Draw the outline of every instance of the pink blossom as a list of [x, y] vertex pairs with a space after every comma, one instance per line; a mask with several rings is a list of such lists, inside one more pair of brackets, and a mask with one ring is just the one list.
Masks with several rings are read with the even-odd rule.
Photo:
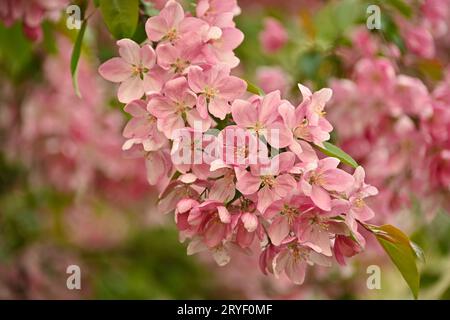
[[267, 166], [257, 165], [251, 165], [251, 170], [248, 171], [236, 168], [237, 183], [236, 187], [243, 195], [251, 195], [257, 193], [258, 197], [258, 203], [257, 208], [259, 212], [263, 213], [270, 204], [274, 201], [282, 198], [288, 195], [296, 185], [295, 179], [287, 173], [293, 167], [295, 159], [295, 154], [288, 152], [284, 152], [272, 158]]
[[187, 74], [191, 66], [204, 64], [205, 62], [202, 52], [202, 42], [200, 38], [194, 36], [181, 39], [174, 45], [167, 43], [158, 45], [156, 49], [157, 61], [158, 65], [163, 69], [171, 72], [175, 74]]
[[285, 29], [279, 21], [273, 18], [264, 18], [264, 29], [260, 35], [260, 41], [263, 48], [267, 53], [273, 53], [277, 51], [283, 47], [287, 43], [288, 39], [288, 35]]
[[292, 195], [276, 201], [268, 207], [264, 213], [264, 217], [267, 219], [273, 219], [268, 231], [268, 234], [272, 243], [278, 246], [286, 239], [291, 232], [295, 232], [297, 229], [297, 225], [302, 214], [315, 208], [314, 204], [310, 201], [308, 197], [297, 195], [293, 196]]
[[[195, 120], [200, 122], [198, 123], [208, 122], [205, 120], [201, 119], [197, 109], [194, 108], [197, 100], [196, 96], [193, 92], [189, 90], [186, 78], [180, 77], [167, 82], [162, 93], [151, 96], [150, 100], [147, 107], [150, 113], [157, 118], [157, 123], [158, 129], [164, 133], [167, 138], [173, 138], [174, 130], [185, 128], [185, 119], [193, 128]], [[209, 127], [207, 123], [205, 131]]]
[[274, 91], [262, 97], [257, 97], [250, 100], [244, 100], [236, 99], [233, 103], [231, 108], [233, 119], [239, 127], [252, 130], [259, 136], [263, 136], [273, 147], [286, 147], [292, 142], [292, 135], [283, 123], [277, 109], [283, 102], [280, 97], [280, 91]]
[[142, 141], [143, 146], [145, 151], [154, 151], [159, 149], [166, 144], [167, 140], [162, 133], [158, 130], [156, 125], [157, 119], [147, 111], [147, 104], [142, 100], [134, 100], [125, 106], [124, 110], [133, 117], [127, 124], [124, 129], [123, 134], [125, 138]]
[[216, 65], [209, 69], [203, 70], [200, 68], [191, 68], [188, 74], [188, 80], [190, 88], [197, 94], [197, 106], [203, 118], [207, 118], [207, 109], [214, 116], [222, 120], [231, 110], [229, 102], [241, 96], [246, 90], [246, 83], [242, 79], [229, 75], [230, 71], [228, 67], [221, 65]]
[[237, 0], [199, 0], [196, 7], [196, 13], [199, 18], [201, 18], [209, 23], [214, 26], [217, 26], [221, 28], [234, 27], [235, 25], [233, 19], [234, 16], [240, 14], [240, 9], [237, 4]]
[[184, 11], [181, 5], [175, 1], [168, 1], [165, 6], [160, 12], [159, 15], [151, 17], [147, 20], [145, 27], [148, 38], [152, 41], [168, 41], [174, 43], [179, 39], [185, 37], [189, 37], [191, 33], [199, 33], [205, 32], [208, 28], [208, 24], [198, 18], [190, 17], [185, 17]]
[[408, 23], [404, 23], [402, 29], [406, 43], [406, 45], [411, 52], [421, 57], [430, 59], [434, 57], [435, 53], [435, 47], [433, 38], [430, 32], [425, 27], [421, 26], [413, 25]]
[[155, 53], [151, 46], [145, 45], [141, 47], [136, 43], [129, 39], [122, 39], [116, 42], [119, 47], [119, 52], [121, 57], [112, 58], [104, 63], [99, 67], [99, 73], [106, 79], [113, 82], [121, 83], [118, 92], [119, 102], [127, 103], [141, 98], [143, 94], [153, 90], [154, 84], [154, 79], [149, 76], [149, 72], [155, 64]]
[[343, 235], [337, 235], [334, 243], [333, 250], [336, 259], [340, 265], [346, 265], [345, 257], [351, 257], [359, 253], [364, 249], [365, 243], [365, 239], [358, 233], [356, 234], [358, 242], [351, 238]]
[[293, 242], [285, 245], [283, 249], [273, 258], [273, 272], [276, 277], [279, 277], [284, 271], [288, 278], [294, 283], [299, 285], [304, 282], [307, 264], [316, 264], [324, 266], [330, 266], [331, 263], [329, 258], [317, 253], [311, 249]]
[[306, 141], [312, 142], [322, 147], [322, 143], [330, 138], [329, 132], [333, 129], [330, 123], [323, 117], [325, 103], [331, 98], [331, 90], [326, 88], [312, 94], [306, 87], [299, 85], [302, 91], [304, 99], [302, 103], [295, 109], [290, 103], [283, 103], [279, 108], [279, 112], [287, 128], [291, 130], [294, 139], [292, 139], [289, 148], [301, 159], [305, 161], [311, 161], [316, 158], [315, 153]]
[[225, 64], [232, 68], [236, 67], [239, 63], [239, 59], [235, 55], [233, 51], [241, 44], [244, 38], [244, 34], [238, 29], [233, 27], [228, 27], [221, 30], [221, 36], [216, 38], [215, 37], [211, 38], [204, 46], [202, 49], [202, 52], [206, 61], [210, 64]]
[[346, 215], [346, 222], [352, 231], [356, 232], [357, 227], [356, 220], [363, 222], [367, 221], [373, 218], [375, 215], [371, 208], [365, 203], [364, 199], [368, 197], [378, 195], [378, 190], [374, 187], [365, 183], [365, 172], [363, 168], [359, 166], [355, 171], [353, 175], [355, 182], [352, 186], [349, 192], [349, 200], [350, 208], [344, 211], [348, 213]]
[[316, 167], [305, 172], [300, 182], [300, 186], [305, 195], [309, 196], [314, 203], [321, 209], [327, 211], [331, 210], [331, 201], [330, 192], [343, 192], [349, 188], [354, 182], [354, 178], [343, 170], [337, 168], [339, 161], [338, 159], [329, 157], [319, 160]]
[[270, 92], [278, 90], [280, 91], [282, 95], [286, 94], [289, 88], [289, 76], [282, 68], [276, 67], [266, 66], [268, 67], [259, 67], [256, 72], [257, 83], [260, 88], [265, 92]]

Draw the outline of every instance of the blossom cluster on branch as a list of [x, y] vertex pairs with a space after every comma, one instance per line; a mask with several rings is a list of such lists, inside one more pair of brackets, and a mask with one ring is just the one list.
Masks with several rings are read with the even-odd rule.
[[236, 28], [233, 17], [241, 12], [235, 0], [200, 0], [197, 4], [195, 17], [185, 12], [180, 4], [169, 0], [159, 14], [148, 19], [145, 26], [148, 39], [141, 45], [127, 38], [117, 41], [120, 56], [110, 59], [100, 66], [99, 72], [105, 79], [119, 83], [118, 100], [126, 104], [125, 111], [132, 116], [124, 130], [125, 141], [123, 149], [143, 156], [146, 160], [148, 182], [162, 189], [159, 207], [162, 213], [174, 212], [181, 240], [190, 239], [188, 255], [208, 249], [220, 266], [229, 263], [229, 250], [248, 252], [255, 239], [261, 242], [260, 267], [263, 273], [286, 274], [294, 283], [303, 284], [307, 264], [330, 265], [333, 257], [341, 264], [364, 248], [365, 241], [360, 232], [361, 224], [375, 215], [363, 199], [377, 194], [377, 189], [365, 183], [365, 171], [358, 166], [352, 175], [338, 167], [340, 162], [337, 158], [320, 156], [315, 150], [328, 140], [333, 127], [325, 118], [324, 106], [331, 99], [332, 91], [326, 88], [313, 93], [306, 86], [298, 85], [304, 100], [296, 107], [282, 98], [279, 91], [253, 95], [246, 94], [247, 82], [229, 73], [240, 63], [233, 51], [244, 39], [242, 32]]

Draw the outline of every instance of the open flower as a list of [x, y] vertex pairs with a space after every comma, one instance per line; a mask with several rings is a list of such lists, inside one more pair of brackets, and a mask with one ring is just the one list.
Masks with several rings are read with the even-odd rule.
[[250, 195], [257, 193], [258, 202], [257, 207], [259, 212], [264, 213], [267, 208], [271, 203], [288, 195], [296, 186], [296, 181], [291, 175], [287, 173], [293, 167], [295, 160], [295, 155], [290, 152], [284, 152], [272, 158], [267, 166], [261, 165], [250, 165], [251, 170], [247, 171], [240, 168], [236, 168], [237, 183], [236, 187], [243, 195]]
[[199, 33], [203, 30], [207, 30], [209, 28], [208, 24], [200, 19], [193, 17], [185, 17], [184, 11], [181, 5], [175, 1], [168, 1], [164, 7], [157, 16], [150, 17], [146, 22], [145, 27], [148, 38], [152, 41], [168, 41], [173, 43], [183, 37], [189, 36], [189, 33]]
[[365, 183], [365, 171], [360, 165], [355, 171], [353, 175], [355, 182], [352, 187], [349, 193], [349, 208], [346, 215], [346, 222], [349, 227], [352, 231], [356, 232], [357, 228], [356, 220], [363, 222], [372, 219], [375, 215], [372, 209], [365, 203], [364, 199], [368, 197], [378, 195], [378, 190], [374, 187]]
[[99, 73], [106, 79], [113, 82], [121, 83], [118, 92], [118, 98], [120, 102], [127, 103], [140, 98], [146, 93], [153, 90], [155, 80], [149, 76], [149, 72], [155, 64], [156, 59], [154, 50], [151, 46], [147, 45], [140, 46], [130, 39], [122, 39], [116, 42], [119, 47], [119, 53], [121, 57], [116, 57], [109, 60], [102, 64], [99, 68]]
[[330, 258], [320, 254], [305, 246], [302, 246], [294, 241], [285, 245], [283, 249], [273, 258], [273, 272], [276, 277], [279, 277], [282, 273], [284, 271], [287, 277], [294, 283], [299, 285], [304, 282], [307, 264], [316, 264], [324, 266], [330, 266], [331, 262]]
[[157, 123], [158, 129], [164, 133], [167, 138], [173, 138], [173, 134], [175, 130], [185, 128], [185, 120], [193, 127], [196, 120], [201, 124], [205, 124], [204, 128], [206, 131], [209, 127], [210, 121], [200, 118], [198, 111], [194, 108], [197, 99], [195, 94], [189, 90], [186, 78], [180, 77], [167, 82], [161, 94], [153, 95], [148, 104], [148, 109], [151, 114], [157, 118]]
[[142, 100], [134, 100], [125, 106], [124, 110], [132, 116], [132, 117], [124, 128], [123, 135], [126, 138], [130, 139], [133, 143], [138, 141], [142, 143], [145, 151], [154, 151], [160, 149], [163, 145], [167, 143], [167, 139], [157, 128], [156, 122], [157, 120], [153, 115], [148, 112], [146, 103]]
[[263, 97], [259, 97], [249, 100], [251, 101], [236, 99], [233, 103], [231, 107], [233, 119], [239, 127], [254, 131], [259, 136], [263, 136], [270, 145], [277, 148], [282, 148], [290, 145], [292, 138], [292, 134], [286, 127], [282, 121], [277, 109], [283, 102], [280, 97], [280, 93], [278, 90], [268, 94]]
[[181, 75], [187, 74], [191, 66], [204, 64], [204, 60], [202, 52], [202, 41], [199, 37], [191, 36], [193, 37], [183, 38], [174, 45], [167, 43], [159, 45], [156, 49], [157, 59], [158, 65], [163, 69], [169, 71], [173, 74]]
[[329, 192], [333, 191], [336, 192], [345, 192], [354, 182], [354, 178], [349, 174], [342, 170], [337, 168], [339, 160], [335, 158], [328, 157], [318, 161], [317, 165], [313, 170], [312, 168], [306, 171], [302, 177], [300, 182], [300, 186], [305, 195], [309, 196], [314, 203], [321, 209], [327, 211], [331, 211], [331, 198]]
[[214, 116], [222, 120], [231, 110], [229, 103], [243, 94], [246, 89], [246, 83], [241, 79], [230, 75], [230, 70], [227, 66], [221, 65], [216, 65], [211, 68], [203, 71], [201, 68], [191, 68], [188, 74], [188, 82], [191, 89], [198, 95], [197, 102], [197, 106], [203, 118], [207, 117], [207, 109]]

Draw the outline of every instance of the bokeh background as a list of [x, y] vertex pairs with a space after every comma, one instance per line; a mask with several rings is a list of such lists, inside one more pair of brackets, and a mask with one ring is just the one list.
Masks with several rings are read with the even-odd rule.
[[[258, 256], [236, 255], [227, 267], [219, 267], [207, 256], [186, 256], [186, 246], [179, 242], [172, 216], [157, 213], [158, 192], [148, 185], [142, 160], [126, 158], [121, 150], [123, 128], [128, 118], [115, 97], [115, 88], [98, 76], [97, 68], [102, 62], [116, 55], [115, 43], [93, 3], [88, 0], [86, 10], [91, 16], [84, 40], [78, 73], [80, 97], [74, 93], [69, 62], [78, 30], [67, 29], [65, 9], [71, 2], [63, 0], [0, 1], [0, 299], [153, 299], [157, 298], [180, 299], [206, 298], [219, 299], [412, 299], [400, 274], [382, 252], [375, 240], [370, 241], [365, 252], [350, 260], [346, 267], [309, 268], [306, 284], [298, 286], [264, 275], [256, 268]], [[240, 0], [241, 15], [236, 18], [237, 25], [245, 34], [245, 41], [235, 52], [242, 62], [235, 72], [267, 91], [278, 89], [288, 98], [299, 102], [300, 96], [296, 84], [300, 82], [316, 89], [327, 86], [334, 89], [333, 99], [327, 113], [336, 130], [332, 139], [366, 168], [368, 181], [379, 188], [380, 194], [371, 205], [378, 213], [374, 223], [391, 223], [403, 229], [425, 252], [425, 262], [420, 265], [422, 277], [420, 299], [450, 299], [450, 293], [450, 179], [450, 1], [446, 0], [332, 1], [306, 0]], [[162, 7], [166, 1], [141, 1], [140, 24], [133, 38], [141, 42], [145, 36], [143, 25], [147, 17]], [[82, 290], [67, 290], [67, 265], [80, 265], [82, 272]], [[381, 266], [382, 285], [380, 290], [368, 290], [366, 268], [371, 265]], [[380, 10], [381, 29], [369, 30], [366, 25], [368, 5], [377, 5]], [[184, 8], [192, 11], [194, 1], [183, 1]], [[22, 10], [12, 11], [14, 1]]]

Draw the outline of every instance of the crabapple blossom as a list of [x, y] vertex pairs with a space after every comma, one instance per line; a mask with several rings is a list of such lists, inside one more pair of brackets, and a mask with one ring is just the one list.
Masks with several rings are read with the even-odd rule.
[[185, 17], [184, 11], [181, 5], [175, 1], [168, 1], [164, 7], [157, 16], [151, 17], [147, 20], [145, 27], [147, 35], [149, 40], [157, 42], [158, 41], [167, 41], [174, 43], [179, 39], [190, 35], [189, 33], [199, 32], [203, 28], [208, 28], [208, 24], [200, 19], [192, 17]]
[[188, 80], [190, 88], [198, 95], [197, 100], [197, 106], [203, 118], [207, 117], [207, 110], [214, 116], [222, 120], [231, 110], [229, 102], [241, 96], [246, 91], [246, 83], [242, 79], [229, 75], [230, 70], [227, 66], [221, 65], [216, 65], [208, 70], [203, 70], [199, 68], [191, 68], [188, 74]]
[[281, 49], [285, 45], [288, 40], [288, 36], [286, 31], [280, 22], [273, 18], [266, 18], [264, 21], [264, 29], [260, 35], [260, 41], [263, 48], [265, 52], [269, 53], [273, 53]]
[[257, 135], [265, 138], [269, 144], [275, 147], [280, 148], [288, 146], [292, 140], [292, 135], [284, 124], [278, 111], [278, 107], [284, 103], [281, 99], [279, 91], [274, 91], [262, 97], [255, 96], [247, 100], [236, 99], [231, 106], [231, 110], [233, 119], [239, 127], [254, 131]]
[[99, 68], [99, 73], [106, 79], [113, 82], [121, 83], [118, 92], [118, 98], [120, 102], [127, 103], [140, 98], [146, 93], [154, 89], [154, 81], [149, 72], [155, 64], [156, 60], [155, 52], [151, 46], [147, 45], [140, 46], [135, 42], [129, 39], [122, 39], [117, 42], [119, 49], [120, 58], [116, 57], [109, 60], [102, 64]]
[[[172, 213], [182, 241], [189, 241], [187, 251], [189, 255], [202, 251], [209, 251], [220, 266], [228, 264], [234, 251], [249, 253], [259, 241], [261, 249], [259, 263], [263, 274], [272, 273], [277, 277], [284, 272], [291, 281], [297, 284], [303, 283], [307, 264], [330, 265], [333, 256], [341, 263], [348, 257], [362, 250], [364, 245], [358, 224], [371, 218], [373, 213], [363, 199], [376, 194], [376, 189], [366, 184], [363, 168], [358, 168], [353, 176], [342, 169], [338, 158], [324, 157], [315, 151], [314, 146], [323, 146], [323, 142], [329, 140], [332, 127], [325, 117], [324, 109], [332, 95], [331, 89], [326, 88], [313, 92], [299, 83], [303, 101], [296, 107], [282, 98], [279, 90], [269, 91], [264, 95], [244, 95], [247, 86], [246, 82], [233, 74], [233, 69], [240, 63], [233, 50], [243, 41], [243, 34], [235, 25], [233, 17], [240, 12], [235, 0], [200, 0], [196, 7], [196, 17], [187, 14], [177, 2], [169, 0], [160, 13], [146, 21], [147, 42], [141, 46], [127, 39], [118, 41], [120, 58], [113, 58], [102, 65], [99, 70], [106, 79], [122, 83], [119, 89], [119, 100], [127, 103], [124, 110], [133, 116], [124, 129], [123, 135], [127, 139], [122, 148], [128, 152], [140, 154], [146, 161], [148, 182], [160, 189], [159, 211], [164, 214]], [[279, 47], [287, 40], [285, 34], [275, 35], [280, 26], [269, 21], [268, 41], [271, 48]]]

